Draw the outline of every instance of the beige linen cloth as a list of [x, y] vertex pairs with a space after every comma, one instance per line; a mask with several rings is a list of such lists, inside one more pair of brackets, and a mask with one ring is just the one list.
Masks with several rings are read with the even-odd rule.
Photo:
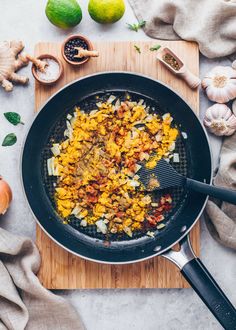
[[30, 239], [14, 235], [0, 228], [0, 330], [21, 330], [25, 329], [34, 330], [83, 330], [84, 327], [77, 313], [71, 305], [65, 300], [42, 287], [36, 275], [40, 265], [40, 258], [39, 253], [35, 245]]
[[[129, 0], [130, 3], [139, 21], [142, 20], [146, 21], [144, 29], [145, 33], [150, 36], [158, 39], [175, 40], [181, 39], [198, 42], [201, 53], [209, 58], [213, 58], [230, 55], [236, 52], [236, 0], [227, 1], [223, 0]], [[208, 217], [206, 221], [209, 229], [212, 234], [218, 241], [227, 246], [236, 249], [236, 206], [226, 203], [219, 204], [218, 202], [209, 201], [206, 208]], [[221, 153], [220, 167], [214, 182], [217, 185], [236, 190], [236, 133], [234, 136], [225, 139]], [[230, 58], [235, 60], [235, 54]]]
[[200, 50], [202, 54], [210, 58], [226, 56], [236, 52], [236, 0], [227, 1], [223, 0], [129, 0], [130, 3], [138, 19], [146, 21], [144, 29], [145, 33], [150, 36], [158, 39], [175, 40], [182, 39], [192, 41], [196, 41], [199, 45]]
[[[220, 206], [212, 201], [208, 201], [208, 203], [206, 207], [206, 211], [208, 216], [206, 220], [207, 225], [214, 238], [228, 247], [236, 249], [236, 206], [225, 202], [223, 202]], [[225, 138], [222, 148], [221, 153], [219, 169], [217, 174], [214, 180], [214, 185], [236, 190], [236, 132], [234, 135], [230, 137]]]

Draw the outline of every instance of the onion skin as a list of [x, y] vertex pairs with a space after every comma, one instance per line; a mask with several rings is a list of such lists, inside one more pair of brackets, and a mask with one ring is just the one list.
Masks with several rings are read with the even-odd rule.
[[6, 181], [0, 176], [0, 215], [1, 215], [5, 214], [12, 200], [12, 192], [10, 187]]

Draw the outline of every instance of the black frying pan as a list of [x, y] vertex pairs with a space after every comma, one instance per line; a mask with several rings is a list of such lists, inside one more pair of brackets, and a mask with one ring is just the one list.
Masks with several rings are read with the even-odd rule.
[[[78, 80], [66, 86], [48, 100], [37, 116], [30, 129], [25, 142], [22, 159], [22, 176], [25, 192], [31, 208], [39, 224], [50, 237], [64, 248], [76, 255], [93, 261], [107, 263], [130, 263], [144, 260], [159, 255], [169, 259], [179, 267], [183, 275], [219, 321], [225, 329], [236, 329], [236, 311], [199, 259], [193, 253], [187, 235], [196, 222], [203, 210], [207, 199], [205, 195], [181, 188], [175, 188], [170, 191], [174, 201], [174, 207], [167, 216], [165, 229], [155, 233], [155, 239], [151, 238], [138, 231], [131, 240], [127, 235], [114, 235], [109, 238], [110, 244], [104, 244], [104, 237], [96, 231], [94, 227], [80, 227], [78, 219], [71, 219], [70, 225], [64, 225], [55, 210], [53, 197], [54, 189], [54, 181], [47, 176], [46, 161], [50, 156], [50, 149], [53, 139], [59, 141], [63, 139], [66, 114], [71, 111], [75, 105], [80, 105], [83, 110], [90, 111], [98, 101], [97, 96], [102, 100], [112, 93], [121, 99], [128, 90], [133, 100], [143, 98], [148, 105], [160, 114], [169, 111], [182, 132], [187, 133], [187, 141], [180, 137], [177, 142], [177, 149], [180, 155], [181, 162], [175, 168], [182, 174], [202, 182], [211, 183], [212, 174], [210, 149], [205, 131], [195, 114], [182, 98], [166, 86], [159, 82], [137, 74], [120, 72], [108, 72], [92, 75]], [[179, 241], [181, 248], [179, 252], [174, 251], [170, 248]]]

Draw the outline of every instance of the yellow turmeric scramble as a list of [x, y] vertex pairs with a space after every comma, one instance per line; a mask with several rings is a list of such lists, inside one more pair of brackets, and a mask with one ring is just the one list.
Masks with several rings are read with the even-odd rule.
[[[160, 211], [164, 210], [164, 203], [171, 203], [171, 198], [162, 199], [161, 204], [153, 201], [152, 196], [145, 193], [140, 185], [138, 173], [140, 161], [145, 161], [148, 168], [153, 168], [161, 157], [168, 158], [174, 149], [178, 130], [171, 126], [172, 119], [169, 113], [162, 116], [152, 113], [142, 100], [138, 102], [132, 102], [129, 97], [123, 102], [117, 100], [113, 105], [115, 97], [110, 96], [106, 103], [97, 102], [97, 109], [86, 114], [77, 107], [73, 116], [67, 115], [67, 128], [65, 132], [66, 139], [62, 142], [52, 146], [53, 157], [48, 160], [48, 169], [49, 175], [57, 175], [58, 181], [55, 190], [55, 199], [58, 212], [67, 223], [72, 215], [81, 220], [80, 226], [97, 225], [97, 230], [103, 233], [119, 233], [124, 232], [131, 237], [133, 231], [142, 229], [151, 209], [159, 207]], [[161, 216], [155, 221], [149, 217], [151, 225], [155, 225], [165, 217]]]

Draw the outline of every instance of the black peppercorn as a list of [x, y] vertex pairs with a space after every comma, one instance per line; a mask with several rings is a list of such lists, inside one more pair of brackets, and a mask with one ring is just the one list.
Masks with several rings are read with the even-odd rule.
[[65, 45], [64, 50], [65, 56], [66, 56], [68, 60], [75, 62], [80, 62], [84, 60], [86, 58], [79, 58], [73, 57], [78, 54], [78, 50], [75, 49], [75, 47], [80, 47], [84, 49], [88, 50], [88, 45], [84, 40], [77, 38], [76, 38], [68, 41]]

